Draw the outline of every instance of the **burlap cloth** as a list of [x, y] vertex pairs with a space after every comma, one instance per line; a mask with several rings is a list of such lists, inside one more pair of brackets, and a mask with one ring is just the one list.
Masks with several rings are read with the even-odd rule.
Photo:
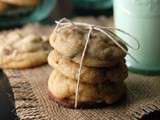
[[127, 77], [126, 82], [128, 89], [127, 97], [118, 104], [112, 106], [108, 106], [104, 108], [98, 109], [77, 110], [69, 109], [64, 108], [58, 105], [49, 99], [48, 95], [47, 86], [47, 81], [52, 69], [47, 65], [32, 69], [15, 71], [9, 70], [5, 71], [8, 77], [12, 87], [14, 94], [16, 104], [16, 108], [17, 114], [20, 119], [27, 120], [33, 119], [38, 120], [136, 120], [146, 114], [155, 110], [160, 110], [160, 76], [151, 77], [147, 76], [138, 75], [130, 73], [128, 79]]
[[127, 97], [117, 104], [112, 106], [108, 106], [104, 108], [95, 109], [77, 110], [70, 109], [64, 108], [55, 103], [49, 99], [48, 95], [47, 86], [47, 81], [50, 74], [52, 70], [47, 64], [43, 66], [31, 69], [21, 70], [5, 70], [6, 75], [7, 75], [11, 85], [14, 94], [15, 100], [15, 109], [19, 118], [23, 120], [136, 120], [140, 118], [145, 114], [147, 114], [155, 110], [160, 110], [160, 76], [155, 76], [151, 77], [147, 76], [132, 74], [134, 73], [129, 73], [129, 77], [125, 81], [128, 88]]

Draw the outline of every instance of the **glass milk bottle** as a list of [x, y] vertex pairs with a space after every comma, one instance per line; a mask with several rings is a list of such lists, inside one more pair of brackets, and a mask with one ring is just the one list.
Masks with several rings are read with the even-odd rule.
[[[160, 0], [114, 0], [114, 13], [115, 27], [123, 30], [132, 35], [139, 41], [140, 45], [140, 49], [136, 50], [129, 48], [129, 53], [130, 53], [135, 57], [138, 62], [137, 62], [130, 57], [128, 56], [126, 57], [128, 66], [132, 71], [150, 74], [159, 74], [160, 72]], [[117, 32], [118, 35], [124, 40], [134, 47], [137, 45], [135, 41], [129, 37], [128, 37], [123, 33], [121, 33]]]

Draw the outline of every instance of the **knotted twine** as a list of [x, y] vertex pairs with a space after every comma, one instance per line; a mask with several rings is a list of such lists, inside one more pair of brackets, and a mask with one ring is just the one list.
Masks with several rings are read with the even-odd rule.
[[[85, 23], [77, 22], [73, 22], [68, 19], [64, 18], [60, 19], [62, 20], [56, 21], [54, 22], [57, 24], [54, 30], [54, 33], [59, 31], [65, 28], [72, 26], [80, 26], [85, 28], [89, 30], [88, 34], [87, 35], [86, 41], [82, 54], [80, 62], [80, 64], [77, 77], [77, 83], [75, 91], [75, 103], [74, 107], [77, 108], [78, 104], [79, 90], [80, 82], [81, 72], [83, 64], [83, 62], [86, 52], [90, 38], [92, 31], [95, 30], [100, 32], [104, 34], [110, 38], [110, 40], [111, 40], [121, 49], [127, 54], [135, 61], [138, 62], [134, 56], [133, 56], [118, 42], [116, 41], [121, 41], [127, 46], [132, 49], [137, 50], [140, 48], [140, 45], [137, 39], [130, 34], [120, 29], [112, 27], [106, 27], [95, 25]], [[134, 47], [132, 46], [122, 39], [111, 30], [115, 30], [124, 34], [128, 36], [134, 40], [136, 41], [137, 45], [137, 47]]]

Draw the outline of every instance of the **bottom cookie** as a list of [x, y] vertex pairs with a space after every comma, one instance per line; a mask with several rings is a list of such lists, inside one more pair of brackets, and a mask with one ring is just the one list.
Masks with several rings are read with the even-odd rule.
[[[102, 107], [115, 103], [121, 99], [126, 93], [126, 85], [123, 83], [111, 83], [96, 85], [80, 83], [79, 93], [78, 106], [77, 108], [93, 108]], [[65, 107], [72, 108], [74, 108], [75, 98], [76, 81], [68, 78], [64, 76], [60, 73], [58, 71], [54, 70], [49, 79], [48, 84], [49, 96], [56, 102], [61, 105]]]
[[[77, 108], [80, 109], [96, 108], [106, 107], [104, 106], [108, 105], [103, 101], [103, 102], [101, 101], [97, 102], [99, 101], [95, 102], [91, 102], [87, 101], [89, 102], [78, 102], [78, 104]], [[75, 109], [74, 105], [74, 101], [72, 100], [66, 100], [68, 99], [64, 100], [61, 100], [53, 96], [51, 92], [49, 90], [48, 94], [50, 99], [54, 101], [59, 105], [63, 106], [63, 107]]]
[[[109, 104], [104, 101], [97, 101], [93, 102], [89, 101], [83, 102], [78, 102], [77, 108], [75, 108], [75, 102], [74, 100], [70, 100], [64, 99], [66, 100], [61, 100], [53, 96], [51, 92], [49, 91], [48, 90], [48, 95], [50, 100], [52, 100], [57, 103], [57, 104], [62, 106], [66, 108], [77, 109], [86, 109], [99, 108], [103, 108], [114, 104]], [[122, 101], [123, 99], [124, 97], [125, 99], [126, 93], [124, 93], [119, 100], [114, 103], [115, 104], [116, 104]]]

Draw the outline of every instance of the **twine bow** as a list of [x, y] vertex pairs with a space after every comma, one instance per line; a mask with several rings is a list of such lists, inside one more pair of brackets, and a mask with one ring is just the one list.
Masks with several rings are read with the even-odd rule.
[[[56, 21], [54, 22], [57, 24], [54, 30], [54, 32], [57, 32], [65, 28], [73, 25], [74, 26], [80, 26], [84, 27], [89, 30], [88, 34], [87, 35], [86, 41], [82, 54], [80, 62], [80, 64], [77, 77], [77, 83], [75, 93], [75, 106], [73, 107], [77, 108], [78, 104], [79, 91], [80, 81], [81, 72], [83, 64], [83, 61], [86, 53], [86, 49], [87, 49], [91, 34], [93, 30], [96, 30], [104, 34], [110, 38], [113, 42], [127, 54], [135, 61], [138, 62], [135, 57], [130, 54], [119, 42], [116, 41], [118, 40], [122, 41], [125, 45], [132, 49], [137, 50], [140, 48], [140, 45], [138, 40], [130, 34], [120, 29], [112, 27], [108, 27], [98, 26], [90, 24], [78, 22], [73, 22], [68, 19], [64, 18], [60, 19], [62, 20]], [[133, 39], [137, 43], [137, 47], [134, 47], [122, 39], [111, 30], [113, 30], [118, 31], [124, 34], [125, 35], [126, 35]]]

